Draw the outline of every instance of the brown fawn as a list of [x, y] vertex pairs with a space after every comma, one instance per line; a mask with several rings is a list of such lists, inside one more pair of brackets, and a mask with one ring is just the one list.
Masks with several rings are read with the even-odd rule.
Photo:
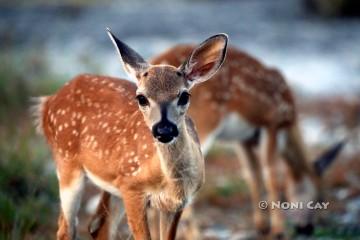
[[54, 95], [42, 98], [38, 106], [39, 126], [51, 148], [56, 165], [60, 193], [61, 211], [58, 223], [57, 239], [76, 239], [77, 214], [86, 177], [102, 189], [116, 196], [121, 196], [124, 202], [128, 223], [135, 239], [142, 240], [151, 238], [147, 221], [146, 210], [148, 206], [155, 208], [160, 211], [161, 239], [174, 239], [178, 222], [184, 207], [189, 203], [204, 181], [204, 164], [199, 142], [193, 123], [186, 113], [189, 106], [190, 90], [194, 85], [207, 80], [219, 69], [225, 58], [227, 46], [227, 36], [223, 34], [213, 35], [188, 54], [186, 62], [178, 68], [168, 65], [150, 65], [136, 52], [118, 39], [107, 29], [109, 35], [119, 54], [126, 72], [137, 81], [136, 85], [130, 81], [109, 77], [85, 74], [77, 76]]
[[[229, 47], [225, 63], [212, 80], [192, 89], [191, 107], [188, 112], [195, 123], [204, 155], [208, 151], [215, 139], [231, 144], [243, 166], [243, 175], [249, 187], [254, 209], [254, 223], [260, 233], [271, 233], [272, 236], [279, 237], [283, 236], [284, 230], [284, 218], [280, 209], [270, 209], [270, 225], [267, 220], [266, 211], [258, 207], [262, 197], [262, 188], [263, 182], [268, 193], [268, 203], [280, 201], [280, 192], [278, 180], [278, 152], [285, 161], [287, 169], [285, 188], [288, 201], [295, 202], [306, 202], [319, 200], [321, 196], [321, 175], [334, 159], [342, 147], [342, 143], [336, 144], [326, 152], [312, 165], [310, 164], [299, 128], [296, 109], [293, 94], [282, 76], [277, 70], [268, 68], [252, 57], [232, 47]], [[169, 64], [173, 66], [180, 66], [194, 49], [193, 45], [178, 45], [152, 59], [152, 64]], [[298, 234], [310, 234], [313, 230], [314, 212], [308, 209], [291, 211]], [[100, 219], [107, 216], [103, 213], [108, 212], [109, 197], [104, 193], [101, 202], [93, 219]], [[96, 239], [107, 239], [107, 224], [106, 219], [102, 219], [102, 225], [95, 226], [91, 231], [96, 234], [102, 233]], [[255, 147], [260, 144], [260, 157], [255, 153]], [[261, 137], [260, 143], [256, 140]]]

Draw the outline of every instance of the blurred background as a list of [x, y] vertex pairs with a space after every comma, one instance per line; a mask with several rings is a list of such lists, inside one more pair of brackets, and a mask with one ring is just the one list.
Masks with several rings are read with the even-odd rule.
[[[199, 42], [218, 31], [229, 34], [231, 44], [236, 46], [261, 60], [266, 65], [278, 68], [285, 76], [296, 95], [302, 127], [307, 144], [314, 155], [338, 140], [348, 139], [346, 147], [339, 158], [325, 175], [327, 197], [331, 200], [330, 209], [326, 213], [328, 217], [324, 224], [316, 228], [315, 239], [360, 239], [360, 27], [360, 2], [356, 0], [196, 0], [119, 1], [73, 0], [56, 1], [36, 0], [0, 0], [0, 239], [54, 239], [59, 205], [57, 183], [53, 163], [45, 142], [35, 134], [29, 109], [31, 97], [52, 94], [67, 81], [77, 74], [83, 72], [125, 77], [118, 59], [104, 28], [108, 26], [122, 39], [148, 59], [175, 44]], [[233, 154], [220, 146], [215, 146], [207, 158], [207, 182], [196, 202], [195, 216], [204, 239], [243, 239], [252, 228], [250, 221], [252, 208], [247, 187], [240, 176], [241, 167]], [[80, 213], [85, 222], [89, 213], [86, 209]], [[89, 187], [89, 192], [94, 193], [96, 189]], [[88, 239], [84, 232], [83, 239]], [[81, 230], [85, 232], [85, 224]]]

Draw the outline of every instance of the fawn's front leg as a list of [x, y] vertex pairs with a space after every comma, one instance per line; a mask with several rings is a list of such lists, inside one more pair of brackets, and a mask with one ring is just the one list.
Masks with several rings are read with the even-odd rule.
[[[261, 141], [261, 161], [264, 180], [265, 184], [268, 194], [268, 205], [271, 206], [272, 202], [276, 202], [280, 201], [279, 197], [278, 174], [276, 170], [277, 168], [277, 158], [276, 154], [277, 148], [277, 128], [268, 128], [262, 136]], [[270, 213], [271, 233], [276, 239], [280, 239], [284, 238], [284, 219], [280, 209], [276, 208], [274, 209], [270, 209]]]
[[142, 192], [132, 191], [122, 191], [123, 199], [129, 227], [133, 234], [135, 240], [150, 240], [151, 238], [149, 228], [147, 221], [146, 206], [147, 208], [146, 198]]
[[176, 236], [177, 228], [178, 224], [180, 220], [181, 216], [183, 210], [181, 209], [176, 212], [160, 211], [160, 240], [174, 240]]

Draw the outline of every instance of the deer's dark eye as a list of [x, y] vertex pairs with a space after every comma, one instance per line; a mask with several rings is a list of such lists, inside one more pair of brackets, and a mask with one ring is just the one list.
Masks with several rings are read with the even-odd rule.
[[139, 105], [143, 107], [148, 106], [150, 104], [148, 100], [144, 95], [140, 94], [136, 96], [136, 98], [138, 102]]
[[187, 92], [182, 92], [179, 98], [178, 103], [179, 106], [184, 106], [188, 103], [190, 98], [190, 94]]

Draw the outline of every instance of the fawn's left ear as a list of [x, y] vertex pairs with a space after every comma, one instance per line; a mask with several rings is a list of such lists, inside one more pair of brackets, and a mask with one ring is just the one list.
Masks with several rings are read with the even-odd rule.
[[110, 28], [106, 28], [107, 32], [115, 47], [122, 61], [124, 69], [126, 72], [131, 78], [138, 79], [139, 74], [140, 74], [146, 70], [149, 66], [149, 65], [137, 52], [121, 41], [114, 35], [112, 33]]
[[187, 79], [190, 86], [194, 85], [195, 83], [199, 83], [207, 80], [213, 76], [218, 70], [221, 66], [225, 59], [227, 47], [228, 38], [226, 34], [218, 34], [209, 38], [203, 42], [196, 48], [193, 51], [186, 61], [179, 67], [184, 74]]

